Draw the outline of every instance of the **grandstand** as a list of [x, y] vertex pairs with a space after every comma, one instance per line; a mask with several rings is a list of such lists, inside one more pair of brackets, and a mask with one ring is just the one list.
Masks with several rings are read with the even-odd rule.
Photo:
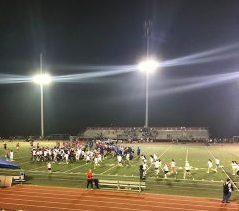
[[79, 134], [79, 138], [88, 139], [105, 139], [136, 140], [142, 140], [149, 139], [157, 141], [167, 141], [171, 140], [186, 141], [204, 141], [209, 139], [209, 132], [208, 128], [202, 127], [153, 127], [149, 128], [135, 127], [90, 127], [85, 129], [86, 130]]

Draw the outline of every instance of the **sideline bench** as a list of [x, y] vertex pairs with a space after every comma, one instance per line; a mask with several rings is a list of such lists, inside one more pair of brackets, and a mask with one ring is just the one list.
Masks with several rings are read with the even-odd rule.
[[142, 189], [146, 188], [146, 186], [145, 182], [141, 181], [128, 181], [112, 180], [99, 180], [99, 183], [100, 187], [104, 187], [106, 186], [111, 187], [115, 187], [119, 190], [123, 190], [121, 189], [128, 190], [135, 190], [135, 189], [140, 192], [142, 191]]
[[15, 183], [21, 183], [27, 181], [24, 179], [24, 175], [19, 175], [21, 176], [12, 176], [12, 182]]

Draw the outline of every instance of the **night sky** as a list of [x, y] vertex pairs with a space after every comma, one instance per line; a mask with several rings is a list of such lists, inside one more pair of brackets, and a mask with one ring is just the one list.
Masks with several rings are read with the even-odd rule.
[[[0, 0], [0, 77], [21, 76], [30, 77], [39, 70], [39, 54], [43, 52], [44, 62], [44, 68], [53, 76], [99, 72], [120, 69], [127, 65], [136, 65], [146, 54], [146, 42], [144, 26], [144, 22], [149, 19], [152, 23], [150, 37], [150, 55], [154, 55], [162, 62], [226, 46], [236, 46], [220, 53], [204, 57], [204, 62], [198, 59], [192, 64], [163, 66], [155, 73], [150, 76], [149, 121], [149, 126], [161, 127], [166, 126], [202, 126], [209, 127], [212, 136], [228, 136], [239, 135], [239, 79], [223, 80], [225, 73], [237, 74], [239, 66], [239, 0], [184, 0], [117, 0], [64, 0], [38, 0]], [[84, 127], [97, 126], [144, 126], [145, 108], [145, 75], [137, 71], [103, 77], [93, 77], [84, 80], [53, 83], [45, 88], [45, 134], [67, 133], [75, 135]], [[32, 83], [0, 84], [0, 136], [21, 135], [40, 135], [40, 87]]]

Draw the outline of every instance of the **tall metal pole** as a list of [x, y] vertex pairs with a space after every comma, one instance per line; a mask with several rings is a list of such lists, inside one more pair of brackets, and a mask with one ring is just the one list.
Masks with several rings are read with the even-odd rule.
[[[41, 100], [41, 139], [45, 138], [44, 137], [44, 88], [42, 83], [40, 84]], [[42, 56], [42, 52], [40, 55], [40, 69], [42, 75], [43, 73], [43, 65]]]
[[[149, 114], [149, 73], [150, 72], [146, 71], [146, 94], [145, 111], [145, 127], [148, 128]], [[146, 51], [147, 55], [147, 61], [149, 58], [149, 51], [150, 49], [149, 50], [150, 45], [149, 47], [150, 41], [149, 43], [150, 39], [149, 41], [150, 33], [150, 29], [151, 23], [150, 21], [146, 21], [145, 23], [146, 37], [147, 47], [146, 45], [147, 53]]]
[[150, 73], [146, 72], [146, 100], [145, 115], [145, 127], [148, 128], [148, 116], [149, 110], [148, 112], [149, 102], [148, 98], [149, 96], [149, 74]]

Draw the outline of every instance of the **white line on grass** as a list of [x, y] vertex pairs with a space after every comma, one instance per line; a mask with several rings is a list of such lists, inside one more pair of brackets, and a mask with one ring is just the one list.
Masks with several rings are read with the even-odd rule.
[[230, 152], [237, 157], [239, 157], [239, 155], [233, 152]]
[[169, 149], [170, 147], [171, 149], [172, 145], [169, 145], [167, 148], [159, 157], [160, 159]]
[[[236, 188], [238, 192], [239, 190], [238, 188], [230, 177], [226, 172], [222, 166], [222, 170], [227, 177], [231, 180], [232, 183]], [[206, 147], [208, 151], [214, 159], [215, 160], [216, 159], [212, 152], [207, 148], [209, 147]]]
[[101, 173], [101, 175], [109, 171], [118, 166], [119, 165], [115, 165], [111, 167], [105, 171]]
[[[81, 176], [86, 174], [83, 173], [79, 173], [81, 172], [75, 173], [68, 173], [58, 172], [54, 172], [54, 175], [59, 175], [63, 174], [66, 177], [70, 177], [74, 175], [79, 175]], [[218, 181], [204, 180], [200, 180], [194, 179], [196, 180], [192, 180], [195, 182], [200, 182], [204, 181], [202, 182], [213, 183], [222, 183], [222, 181]], [[117, 177], [130, 178], [135, 177], [133, 178], [138, 178], [138, 176], [134, 176], [118, 175], [110, 175], [110, 177]], [[34, 174], [37, 175], [44, 175], [48, 172], [44, 171], [29, 171], [29, 172]], [[169, 180], [177, 182], [178, 181], [192, 181], [191, 179], [181, 179], [167, 178], [167, 182]], [[100, 174], [93, 174], [96, 176], [102, 175]], [[151, 178], [155, 178], [153, 177], [148, 177]], [[162, 177], [161, 180], [164, 180]], [[196, 183], [192, 183], [190, 184], [194, 184]], [[189, 184], [188, 182], [187, 184]]]
[[85, 163], [85, 164], [78, 166], [63, 172], [64, 173], [66, 173], [76, 169], [87, 165], [88, 164], [90, 163]]
[[[189, 151], [187, 146], [186, 150], [187, 148], [186, 154], [185, 163], [188, 162], [188, 153]], [[184, 174], [183, 179], [186, 179], [186, 170], [184, 168]]]
[[189, 151], [187, 146], [186, 158], [186, 163], [188, 160], [188, 151]]
[[31, 171], [45, 167], [47, 166], [45, 164], [44, 166], [37, 167], [37, 168], [30, 169], [27, 171]]

